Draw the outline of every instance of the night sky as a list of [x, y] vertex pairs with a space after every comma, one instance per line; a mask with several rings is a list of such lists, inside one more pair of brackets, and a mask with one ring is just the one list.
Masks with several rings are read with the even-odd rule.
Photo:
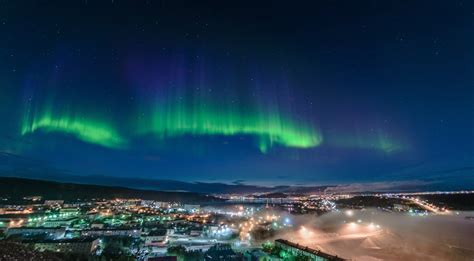
[[256, 184], [323, 184], [393, 182], [446, 184], [446, 188], [472, 186], [474, 181], [474, 3], [470, 1], [309, 1], [302, 2], [246, 1], [86, 1], [4, 1], [0, 2], [0, 118], [0, 173], [41, 177], [52, 172], [64, 175], [91, 175]]

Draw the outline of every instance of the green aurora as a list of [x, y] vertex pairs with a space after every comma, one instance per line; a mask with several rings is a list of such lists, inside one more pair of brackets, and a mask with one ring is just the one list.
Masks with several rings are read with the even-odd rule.
[[236, 135], [249, 135], [258, 137], [258, 144], [260, 151], [265, 152], [275, 144], [288, 147], [299, 148], [308, 148], [315, 147], [321, 144], [322, 138], [319, 132], [308, 124], [297, 123], [284, 116], [276, 110], [259, 110], [255, 113], [244, 113], [240, 110], [223, 106], [217, 110], [217, 106], [211, 107], [200, 105], [201, 106], [188, 107], [179, 105], [171, 106], [164, 106], [161, 103], [160, 106], [156, 106], [148, 118], [141, 119], [138, 124], [140, 134], [152, 134], [160, 138], [173, 137], [188, 135], [194, 136], [215, 135], [231, 136]]
[[[51, 102], [47, 107], [40, 110], [27, 110], [23, 118], [21, 129], [21, 135], [25, 135], [39, 131], [72, 135], [81, 141], [115, 149], [122, 149], [127, 147], [131, 138], [147, 135], [152, 135], [162, 140], [172, 137], [189, 136], [229, 136], [246, 135], [256, 137], [260, 151], [265, 153], [275, 145], [300, 149], [317, 147], [323, 143], [323, 134], [311, 124], [296, 121], [275, 107], [252, 109], [243, 109], [236, 106], [216, 106], [209, 103], [199, 103], [193, 106], [184, 102], [177, 102], [173, 104], [165, 102], [159, 102], [153, 106], [143, 107], [144, 111], [138, 114], [138, 122], [130, 124], [131, 128], [123, 133], [132, 133], [132, 137], [125, 137], [104, 117], [89, 117], [89, 114], [75, 110], [54, 109]], [[325, 134], [324, 142], [327, 146], [375, 150], [387, 153], [397, 152], [406, 148], [406, 146], [380, 131], [367, 135], [336, 134], [332, 133]]]
[[[275, 112], [267, 112], [261, 111], [253, 116], [243, 115], [235, 110], [209, 110], [203, 106], [188, 111], [181, 106], [166, 107], [173, 110], [163, 110], [163, 106], [157, 106], [147, 121], [141, 121], [138, 125], [134, 124], [130, 132], [140, 135], [152, 134], [160, 138], [173, 137], [188, 135], [193, 136], [216, 135], [230, 136], [239, 135], [249, 135], [258, 137], [258, 147], [263, 152], [267, 152], [269, 148], [276, 144], [288, 147], [301, 148], [309, 148], [317, 146], [322, 142], [322, 137], [315, 129], [302, 124], [297, 124]], [[25, 135], [38, 131], [62, 133], [72, 135], [85, 142], [99, 145], [110, 148], [123, 148], [127, 146], [128, 139], [122, 137], [116, 129], [103, 117], [99, 120], [88, 117], [86, 113], [75, 110], [63, 110], [53, 107], [53, 103], [48, 102], [46, 107], [39, 110], [28, 109], [23, 118], [20, 134]]]
[[84, 117], [80, 117], [69, 113], [52, 113], [50, 109], [38, 114], [30, 112], [24, 116], [21, 128], [21, 134], [24, 135], [35, 132], [40, 130], [44, 132], [54, 132], [72, 135], [85, 142], [99, 145], [110, 148], [124, 148], [127, 143], [110, 124], [106, 124], [104, 120], [95, 120]]

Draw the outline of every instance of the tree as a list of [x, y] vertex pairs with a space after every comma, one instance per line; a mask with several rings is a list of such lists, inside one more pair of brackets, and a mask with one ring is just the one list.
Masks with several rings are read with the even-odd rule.
[[274, 246], [271, 251], [271, 254], [277, 256], [281, 256], [281, 252], [285, 252], [286, 253], [286, 251], [284, 251], [281, 247], [277, 246]]
[[167, 251], [169, 255], [177, 256], [178, 260], [185, 260], [184, 258], [186, 254], [186, 248], [184, 246], [180, 245], [176, 246], [172, 246], [168, 247]]
[[131, 256], [129, 251], [131, 243], [131, 239], [127, 237], [107, 237], [105, 238], [104, 239], [104, 246], [105, 244], [102, 254], [106, 259], [107, 260], [119, 260], [121, 261], [136, 260]]
[[204, 256], [202, 251], [187, 251], [184, 256], [184, 260], [189, 261], [199, 261], [204, 260]]
[[262, 248], [264, 252], [271, 253], [274, 247], [274, 245], [269, 241], [266, 242], [262, 244]]
[[186, 253], [186, 249], [185, 247], [181, 245], [176, 245], [178, 246], [169, 246], [167, 250], [168, 254], [180, 256], [178, 255], [184, 255]]

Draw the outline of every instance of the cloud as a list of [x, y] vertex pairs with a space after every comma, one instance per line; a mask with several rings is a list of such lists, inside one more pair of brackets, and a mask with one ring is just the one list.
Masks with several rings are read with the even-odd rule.
[[432, 184], [432, 182], [423, 181], [417, 180], [411, 181], [397, 181], [383, 182], [361, 183], [356, 183], [339, 185], [328, 187], [324, 192], [339, 193], [367, 192], [379, 192], [402, 191], [410, 191], [419, 190], [424, 187], [426, 187]]

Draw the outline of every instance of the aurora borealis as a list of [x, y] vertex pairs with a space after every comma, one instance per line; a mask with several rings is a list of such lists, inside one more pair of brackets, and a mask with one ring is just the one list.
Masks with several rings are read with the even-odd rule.
[[90, 120], [68, 115], [62, 115], [56, 116], [52, 113], [46, 113], [39, 116], [26, 116], [22, 127], [21, 134], [24, 135], [40, 130], [47, 132], [56, 132], [70, 134], [83, 141], [98, 144], [106, 147], [115, 148], [122, 147], [125, 142], [114, 129], [109, 126], [105, 125], [99, 121]]
[[197, 113], [187, 112], [178, 112], [167, 114], [155, 112], [152, 117], [150, 131], [151, 132], [161, 137], [183, 135], [187, 134], [196, 135], [238, 135], [240, 134], [255, 135], [259, 137], [260, 150], [265, 151], [271, 144], [276, 143], [289, 147], [304, 148], [314, 147], [320, 144], [321, 140], [318, 133], [311, 129], [307, 129], [303, 126], [298, 127], [298, 125], [273, 115], [267, 116], [254, 116], [244, 117], [234, 114], [221, 114], [215, 111], [205, 111]]
[[348, 3], [318, 2], [295, 6], [278, 2], [243, 3], [134, 1], [54, 1], [42, 4], [32, 1], [28, 10], [17, 2], [8, 0], [0, 2], [0, 57], [0, 116], [3, 123], [0, 135], [0, 172], [40, 176], [52, 171], [61, 175], [133, 177], [190, 181], [215, 181], [272, 184], [317, 184], [424, 179], [424, 175], [454, 179], [448, 169], [469, 169], [474, 161], [473, 86], [472, 15], [466, 5], [436, 2], [428, 6], [410, 2], [404, 10], [386, 2], [360, 1]]
[[[166, 113], [158, 109], [153, 110], [148, 123], [137, 124], [140, 131], [132, 130], [128, 132], [151, 133], [161, 138], [185, 135], [199, 136], [204, 135], [222, 135], [226, 136], [239, 135], [253, 135], [258, 136], [260, 150], [265, 153], [271, 145], [275, 143], [285, 146], [299, 148], [309, 148], [317, 146], [321, 143], [321, 136], [317, 131], [302, 124], [297, 124], [283, 118], [276, 114], [261, 114], [247, 117], [240, 115], [236, 112], [221, 112], [217, 109], [211, 110], [204, 109], [182, 110], [176, 109]], [[21, 129], [21, 136], [40, 130], [47, 132], [53, 132], [70, 134], [83, 141], [111, 148], [120, 148], [125, 146], [126, 142], [112, 126], [104, 124], [104, 120], [93, 120], [65, 113], [53, 112], [53, 108], [40, 113], [29, 110], [25, 113]]]
[[218, 107], [207, 106], [195, 107], [188, 109], [183, 106], [171, 106], [171, 111], [163, 110], [162, 106], [156, 106], [147, 122], [138, 126], [145, 126], [139, 129], [145, 133], [152, 133], [162, 138], [184, 135], [191, 135], [195, 136], [206, 135], [222, 135], [226, 136], [239, 135], [254, 135], [258, 137], [259, 148], [263, 152], [267, 151], [274, 143], [289, 147], [302, 148], [309, 148], [318, 146], [322, 140], [320, 134], [313, 128], [309, 127], [304, 123], [297, 123], [283, 117], [276, 112], [264, 113], [258, 113], [243, 115], [236, 110], [219, 109]]

